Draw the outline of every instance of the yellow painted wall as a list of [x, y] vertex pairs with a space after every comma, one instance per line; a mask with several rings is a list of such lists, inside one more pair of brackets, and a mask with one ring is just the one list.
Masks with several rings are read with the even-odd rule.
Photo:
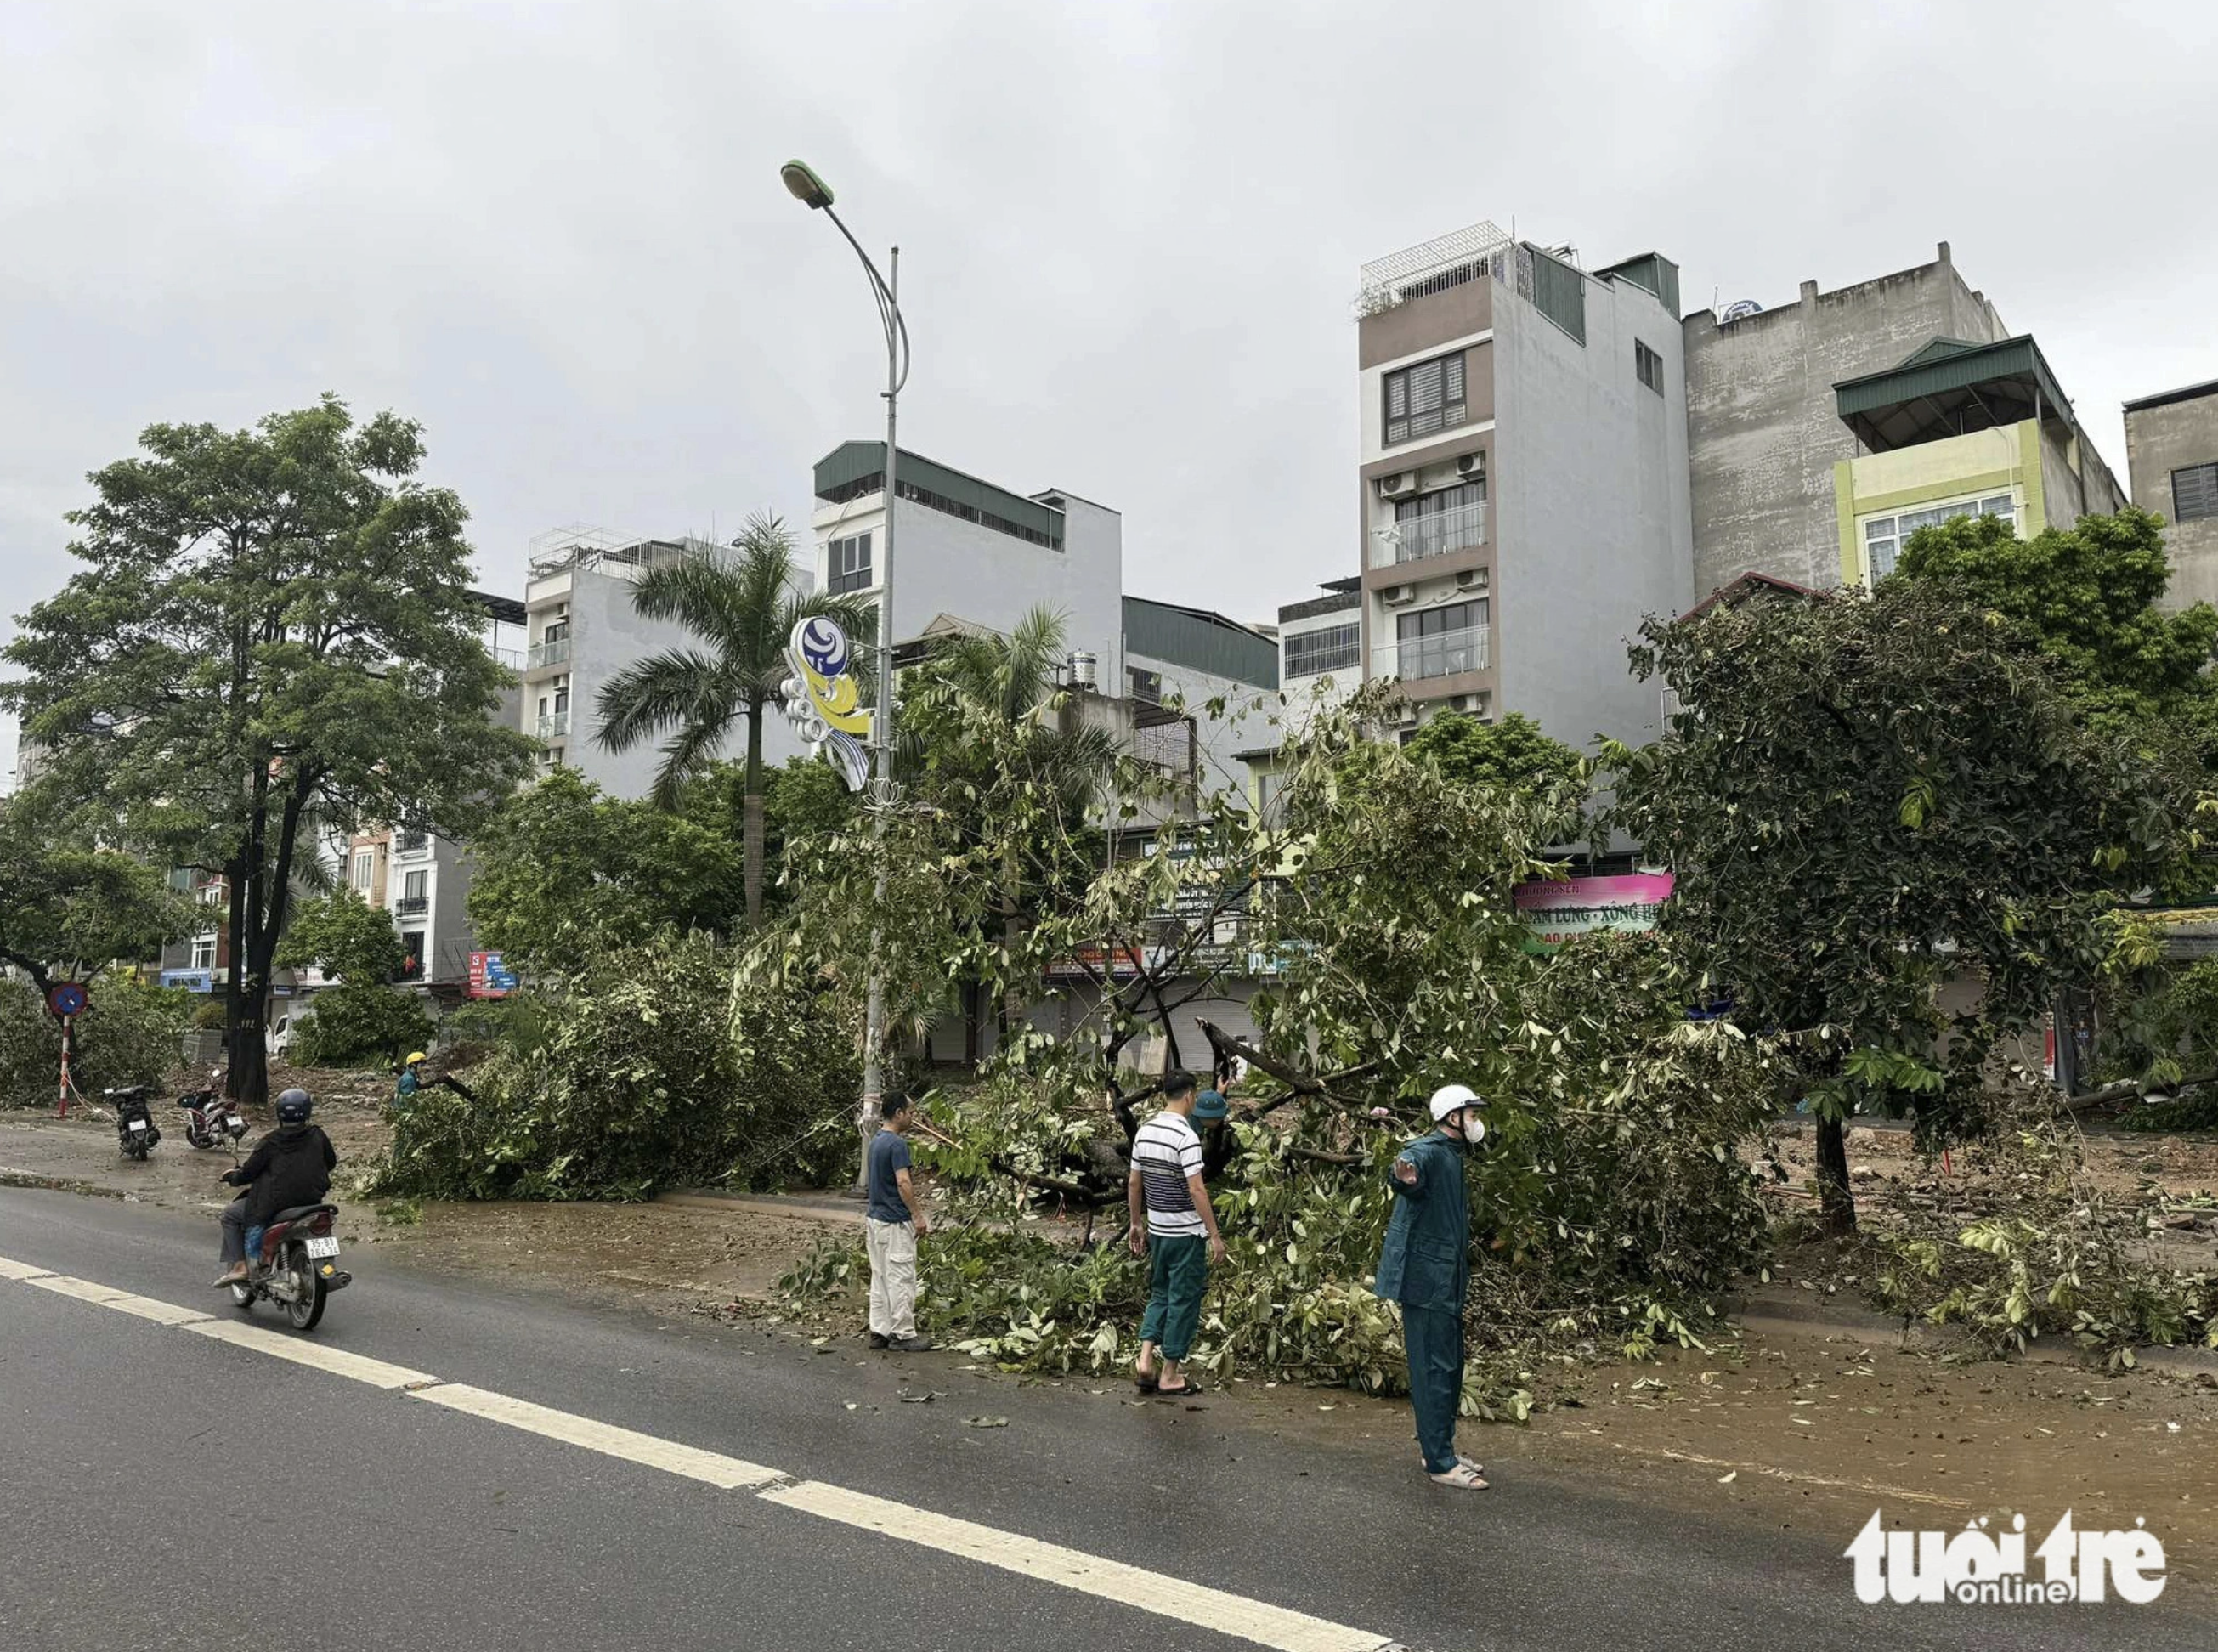
[[2027, 421], [1836, 463], [1835, 486], [1843, 584], [1861, 583], [1863, 574], [1859, 517], [1907, 509], [1960, 496], [2016, 489], [2023, 502], [2021, 531], [2029, 536], [2044, 528], [2040, 467], [2041, 437], [2036, 421]]

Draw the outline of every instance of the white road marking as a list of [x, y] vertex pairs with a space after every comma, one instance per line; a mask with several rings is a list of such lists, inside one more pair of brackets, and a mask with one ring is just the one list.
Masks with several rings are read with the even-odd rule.
[[210, 1319], [185, 1323], [180, 1327], [190, 1333], [246, 1348], [381, 1389], [399, 1389], [437, 1380], [428, 1374], [234, 1321]]
[[580, 1447], [728, 1489], [750, 1488], [767, 1485], [786, 1477], [778, 1470], [461, 1383], [442, 1383], [412, 1391], [413, 1397]]
[[1095, 1596], [1284, 1652], [1382, 1652], [1393, 1644], [1387, 1637], [1057, 1545], [821, 1482], [805, 1482], [757, 1493], [763, 1500]]
[[406, 1390], [417, 1399], [726, 1489], [747, 1491], [771, 1502], [1283, 1652], [1397, 1652], [1391, 1638], [1050, 1543], [817, 1482], [787, 1483], [782, 1471], [554, 1409], [288, 1335], [0, 1258], [0, 1276], [387, 1390]]

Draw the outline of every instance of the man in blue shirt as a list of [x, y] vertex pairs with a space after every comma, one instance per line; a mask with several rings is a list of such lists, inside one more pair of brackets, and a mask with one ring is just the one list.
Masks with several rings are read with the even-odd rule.
[[879, 1132], [870, 1143], [866, 1160], [866, 1247], [870, 1263], [869, 1346], [917, 1352], [933, 1346], [931, 1339], [917, 1333], [914, 1324], [917, 1241], [930, 1231], [925, 1200], [912, 1182], [912, 1155], [907, 1137], [915, 1123], [911, 1098], [903, 1092], [885, 1096], [881, 1105]]
[[1375, 1294], [1401, 1305], [1412, 1402], [1425, 1469], [1434, 1482], [1458, 1488], [1485, 1489], [1480, 1465], [1455, 1453], [1454, 1439], [1465, 1365], [1463, 1311], [1469, 1276], [1469, 1212], [1464, 1155], [1484, 1139], [1484, 1101], [1468, 1086], [1451, 1083], [1434, 1092], [1428, 1106], [1436, 1129], [1409, 1142], [1392, 1163], [1390, 1186], [1396, 1197], [1376, 1274]]

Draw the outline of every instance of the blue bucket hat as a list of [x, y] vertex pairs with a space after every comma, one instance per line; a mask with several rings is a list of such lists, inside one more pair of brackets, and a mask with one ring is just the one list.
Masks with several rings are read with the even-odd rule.
[[1224, 1095], [1215, 1089], [1206, 1089], [1200, 1092], [1193, 1111], [1193, 1117], [1205, 1121], [1224, 1120], [1228, 1115], [1228, 1104]]

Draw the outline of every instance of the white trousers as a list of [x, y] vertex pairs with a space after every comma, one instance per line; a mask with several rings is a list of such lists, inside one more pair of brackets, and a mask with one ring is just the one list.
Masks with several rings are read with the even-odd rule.
[[866, 1222], [866, 1248], [870, 1264], [869, 1327], [871, 1332], [895, 1340], [915, 1335], [916, 1260], [917, 1243], [914, 1224], [868, 1219]]

